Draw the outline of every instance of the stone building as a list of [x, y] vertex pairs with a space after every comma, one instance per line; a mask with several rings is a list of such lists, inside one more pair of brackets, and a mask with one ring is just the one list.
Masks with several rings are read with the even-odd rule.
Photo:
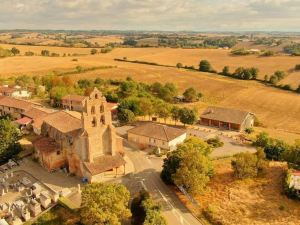
[[172, 127], [160, 124], [154, 123], [149, 122], [138, 126], [131, 129], [127, 131], [128, 139], [131, 142], [138, 144], [139, 148], [143, 149], [151, 146], [158, 147], [164, 149], [172, 150], [176, 149], [177, 144], [181, 143], [186, 139], [187, 135], [185, 130]]
[[58, 111], [44, 118], [42, 123], [41, 136], [33, 142], [35, 150], [35, 156], [44, 167], [50, 171], [65, 168], [71, 173], [81, 177], [87, 178], [90, 183], [102, 177], [106, 171], [110, 171], [117, 170], [118, 167], [125, 166], [125, 162], [123, 158], [122, 140], [116, 136], [116, 132], [111, 120], [111, 112], [108, 110], [106, 100], [102, 93], [95, 88], [91, 94], [82, 102], [82, 112], [68, 111]]
[[246, 129], [247, 128], [253, 127], [254, 123], [254, 114], [246, 111], [243, 111], [235, 109], [225, 108], [219, 107], [215, 107], [211, 106], [213, 107], [209, 107], [201, 114], [200, 119], [200, 124], [208, 126], [217, 127], [221, 129], [227, 130], [242, 131]]

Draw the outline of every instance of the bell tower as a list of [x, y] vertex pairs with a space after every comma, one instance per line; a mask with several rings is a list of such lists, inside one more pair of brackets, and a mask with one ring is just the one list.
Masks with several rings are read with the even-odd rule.
[[115, 129], [112, 124], [111, 113], [107, 106], [105, 97], [102, 94], [97, 88], [94, 88], [90, 95], [85, 99], [83, 107], [82, 118], [82, 125], [83, 133], [86, 137], [87, 151], [87, 162], [93, 162], [95, 158], [99, 157], [103, 155], [114, 155], [116, 147], [116, 136]]

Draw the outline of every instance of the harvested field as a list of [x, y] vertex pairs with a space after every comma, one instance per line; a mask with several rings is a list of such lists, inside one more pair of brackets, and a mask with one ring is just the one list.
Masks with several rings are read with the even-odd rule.
[[202, 207], [198, 211], [209, 208], [211, 212], [210, 214], [215, 220], [220, 221], [222, 225], [242, 224], [243, 225], [272, 225], [282, 225], [284, 224], [295, 225], [300, 223], [300, 206], [299, 201], [289, 199], [283, 194], [282, 181], [284, 174], [284, 170], [286, 166], [284, 163], [272, 162], [264, 178], [241, 180], [234, 180], [233, 173], [230, 163], [230, 159], [219, 160], [214, 161], [216, 174], [212, 179], [209, 185], [209, 190], [202, 196], [196, 197]]
[[[271, 71], [276, 69], [277, 64], [271, 61], [283, 57], [288, 63], [282, 63], [279, 67], [293, 67], [298, 63], [299, 57], [293, 57], [283, 56], [271, 58], [258, 58], [253, 56], [241, 57], [234, 57], [228, 56], [228, 51], [224, 50], [209, 50], [165, 49], [149, 48], [143, 49], [133, 48], [115, 49], [111, 52], [106, 54], [89, 55], [90, 49], [84, 48], [47, 47], [48, 50], [59, 53], [65, 52], [89, 54], [87, 56], [57, 57], [47, 57], [35, 56], [31, 57], [19, 56], [0, 59], [0, 73], [2, 77], [13, 75], [34, 74], [41, 75], [50, 73], [53, 71], [65, 71], [72, 70], [79, 65], [84, 67], [117, 66], [116, 68], [102, 69], [78, 74], [70, 75], [75, 80], [86, 78], [94, 78], [98, 77], [116, 79], [124, 79], [129, 76], [136, 80], [151, 83], [155, 81], [166, 82], [173, 82], [179, 87], [180, 91], [192, 86], [205, 95], [203, 101], [194, 105], [201, 111], [208, 105], [218, 105], [250, 111], [256, 114], [259, 120], [268, 128], [274, 128], [280, 130], [281, 133], [287, 132], [300, 134], [300, 98], [299, 94], [268, 87], [254, 81], [246, 81], [233, 79], [211, 74], [189, 71], [181, 69], [163, 67], [114, 61], [113, 59], [126, 57], [131, 60], [135, 59], [158, 62], [162, 64], [167, 64], [174, 65], [180, 61], [187, 64], [193, 64], [187, 62], [194, 62], [194, 66], [201, 59], [212, 57], [217, 57], [217, 52], [222, 52], [224, 59], [220, 56], [218, 56], [220, 68], [229, 61], [238, 65], [238, 61], [232, 61], [231, 59], [244, 60], [248, 58], [260, 62], [260, 60], [267, 60], [269, 64], [260, 63], [259, 65]], [[28, 50], [39, 52], [46, 47], [22, 46], [18, 46], [21, 51]], [[244, 61], [244, 66], [252, 66], [250, 62]], [[297, 83], [297, 76], [291, 80]], [[72, 61], [75, 57], [78, 61]], [[290, 75], [287, 79], [291, 77], [296, 73]]]

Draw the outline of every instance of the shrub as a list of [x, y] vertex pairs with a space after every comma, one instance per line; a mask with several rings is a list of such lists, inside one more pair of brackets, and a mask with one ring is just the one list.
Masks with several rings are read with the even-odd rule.
[[182, 63], [177, 63], [176, 66], [178, 68], [182, 68], [183, 67]]
[[28, 52], [25, 52], [25, 56], [33, 56], [34, 54], [34, 53], [30, 51], [26, 51]]
[[268, 50], [264, 52], [260, 55], [265, 57], [274, 56], [274, 52], [270, 50]]
[[300, 70], [300, 64], [298, 64], [295, 66], [295, 70]]
[[250, 134], [254, 132], [254, 129], [252, 128], [246, 128], [245, 131], [247, 134]]
[[215, 138], [210, 138], [205, 141], [210, 145], [215, 148], [222, 147], [224, 145], [224, 141], [223, 143], [217, 135]]
[[265, 160], [265, 155], [262, 149], [258, 149], [257, 153], [254, 154], [246, 152], [247, 153], [240, 153], [236, 155], [234, 160], [232, 160], [231, 164], [234, 171], [234, 176], [238, 178], [238, 179], [251, 178], [257, 177], [258, 175], [262, 174], [267, 166], [267, 164]]
[[210, 61], [205, 60], [201, 60], [199, 66], [199, 71], [206, 72], [211, 72], [212, 68], [210, 63], [208, 62]]

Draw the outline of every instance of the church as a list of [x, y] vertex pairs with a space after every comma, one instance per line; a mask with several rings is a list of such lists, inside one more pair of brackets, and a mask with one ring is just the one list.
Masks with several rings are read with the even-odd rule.
[[34, 155], [41, 165], [49, 171], [53, 171], [65, 168], [70, 173], [88, 180], [89, 182], [93, 182], [102, 178], [106, 172], [117, 172], [118, 168], [123, 167], [125, 172], [125, 161], [123, 158], [124, 153], [123, 150], [122, 139], [116, 135], [116, 131], [112, 124], [111, 113], [107, 105], [106, 99], [99, 90], [95, 88], [92, 92], [82, 103], [82, 112], [68, 111], [58, 111], [47, 116], [43, 120], [41, 127], [41, 134], [33, 143], [35, 151]]

